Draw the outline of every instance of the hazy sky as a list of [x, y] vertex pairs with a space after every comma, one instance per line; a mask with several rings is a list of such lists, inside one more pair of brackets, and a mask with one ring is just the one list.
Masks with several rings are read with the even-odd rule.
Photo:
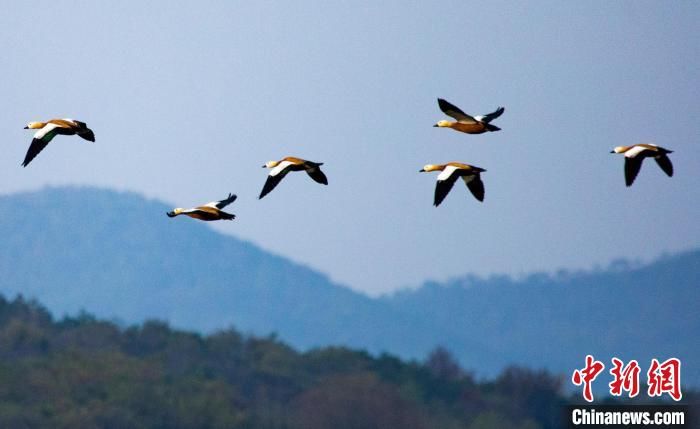
[[[510, 273], [589, 267], [621, 257], [646, 259], [700, 245], [700, 150], [700, 2], [603, 1], [599, 2], [332, 1], [304, 2], [5, 2], [0, 17], [2, 130], [5, 152], [0, 161], [0, 193], [10, 193], [52, 185], [81, 184], [135, 191], [177, 206], [191, 206], [237, 193], [240, 197], [231, 210], [239, 219], [214, 227], [329, 274], [335, 281], [373, 294], [465, 274]], [[437, 210], [432, 204], [436, 173], [417, 173], [424, 164], [454, 161], [485, 167], [486, 202], [479, 204], [460, 183]], [[20, 167], [33, 132], [21, 129], [28, 121], [67, 116], [85, 121], [96, 133], [94, 146], [77, 138], [59, 137], [25, 169]], [[646, 162], [633, 188], [625, 189], [622, 156], [608, 154], [612, 146], [651, 141], [671, 149], [677, 176], [668, 180], [652, 160]], [[469, 113], [483, 114], [505, 105], [505, 114], [495, 122], [504, 131], [473, 136], [431, 126], [444, 117], [435, 98], [444, 97]], [[324, 188], [301, 174], [292, 174], [261, 202], [256, 199], [267, 175], [261, 164], [290, 155], [323, 162], [330, 184]]]

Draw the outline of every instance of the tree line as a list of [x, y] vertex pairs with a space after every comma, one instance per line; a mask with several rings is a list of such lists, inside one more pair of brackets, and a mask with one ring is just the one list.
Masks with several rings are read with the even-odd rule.
[[0, 427], [25, 428], [171, 428], [323, 429], [332, 428], [478, 429], [487, 428], [546, 429], [562, 427], [562, 406], [567, 403], [561, 379], [546, 372], [512, 367], [493, 380], [477, 381], [471, 372], [463, 370], [446, 348], [438, 347], [422, 362], [405, 361], [387, 354], [373, 356], [365, 352], [341, 347], [326, 347], [299, 353], [272, 335], [264, 338], [244, 335], [230, 328], [206, 336], [174, 329], [161, 321], [149, 321], [137, 326], [122, 327], [112, 322], [99, 320], [86, 313], [57, 320], [40, 304], [18, 297], [10, 301], [0, 295]]

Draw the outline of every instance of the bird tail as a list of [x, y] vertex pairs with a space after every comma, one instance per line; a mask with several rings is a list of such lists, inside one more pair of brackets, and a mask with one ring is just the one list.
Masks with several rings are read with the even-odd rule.
[[502, 130], [498, 127], [494, 125], [487, 123], [485, 123], [485, 128], [487, 131], [491, 131], [491, 132], [495, 131], [499, 131]]

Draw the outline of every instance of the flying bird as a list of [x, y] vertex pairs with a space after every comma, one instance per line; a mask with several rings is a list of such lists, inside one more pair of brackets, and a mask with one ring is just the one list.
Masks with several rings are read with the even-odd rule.
[[486, 132], [500, 131], [500, 128], [489, 123], [498, 117], [505, 111], [504, 107], [498, 107], [496, 111], [485, 115], [473, 116], [467, 114], [457, 107], [443, 99], [439, 98], [438, 103], [441, 110], [447, 115], [455, 119], [457, 122], [442, 120], [437, 122], [433, 127], [446, 127], [469, 134], [480, 134]]
[[261, 199], [275, 188], [286, 175], [291, 171], [305, 171], [315, 181], [324, 185], [328, 184], [327, 178], [319, 167], [324, 164], [293, 157], [286, 157], [279, 161], [269, 161], [261, 167], [271, 169], [259, 197]]
[[669, 177], [673, 177], [673, 166], [667, 154], [674, 152], [653, 144], [637, 144], [629, 146], [617, 146], [609, 153], [620, 153], [624, 154], [625, 160], [625, 180], [628, 187], [632, 185], [640, 170], [644, 159], [647, 158], [653, 158], [659, 166]]
[[429, 164], [424, 166], [419, 172], [442, 171], [437, 177], [434, 198], [434, 206], [438, 207], [450, 191], [457, 180], [461, 177], [472, 194], [478, 201], [483, 202], [485, 194], [484, 186], [479, 174], [487, 170], [467, 164], [456, 162], [449, 162], [449, 163], [438, 165]]
[[46, 122], [32, 122], [28, 123], [25, 129], [39, 129], [34, 135], [32, 142], [27, 152], [24, 160], [21, 166], [25, 167], [43, 150], [56, 135], [77, 135], [91, 142], [95, 142], [95, 137], [93, 131], [88, 128], [86, 123], [71, 119], [52, 119]]
[[210, 202], [204, 205], [189, 209], [177, 208], [166, 214], [171, 218], [180, 215], [185, 215], [195, 219], [206, 221], [225, 220], [231, 220], [235, 219], [235, 215], [222, 211], [222, 209], [236, 200], [237, 196], [233, 194], [229, 193], [228, 197], [223, 200]]

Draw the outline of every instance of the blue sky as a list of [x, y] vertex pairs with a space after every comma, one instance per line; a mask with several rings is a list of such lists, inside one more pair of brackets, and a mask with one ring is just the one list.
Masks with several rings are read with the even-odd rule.
[[[471, 273], [482, 275], [590, 267], [616, 258], [647, 259], [700, 244], [699, 172], [700, 100], [700, 5], [696, 2], [366, 2], [224, 2], [183, 2], [42, 2], [6, 4], [0, 17], [0, 43], [4, 60], [0, 73], [5, 151], [0, 161], [0, 193], [10, 193], [52, 185], [81, 184], [135, 191], [177, 206], [191, 206], [237, 192], [236, 221], [214, 227], [329, 274], [334, 280], [370, 294]], [[483, 167], [487, 199], [480, 205], [459, 183], [439, 208], [431, 206], [436, 174], [417, 173], [424, 164], [455, 160]], [[94, 146], [76, 138], [58, 137], [26, 170], [19, 167], [32, 135], [21, 128], [29, 121], [68, 116], [87, 122], [97, 135]], [[668, 180], [653, 162], [647, 162], [632, 189], [624, 187], [623, 158], [608, 153], [613, 146], [650, 141], [671, 149], [677, 176]], [[506, 113], [495, 122], [504, 131], [473, 136], [431, 127], [442, 115], [435, 98], [444, 97], [467, 112], [479, 115], [505, 105]], [[256, 200], [266, 176], [262, 163], [289, 155], [323, 162], [330, 185], [323, 188], [300, 174], [291, 175], [263, 201]]]

